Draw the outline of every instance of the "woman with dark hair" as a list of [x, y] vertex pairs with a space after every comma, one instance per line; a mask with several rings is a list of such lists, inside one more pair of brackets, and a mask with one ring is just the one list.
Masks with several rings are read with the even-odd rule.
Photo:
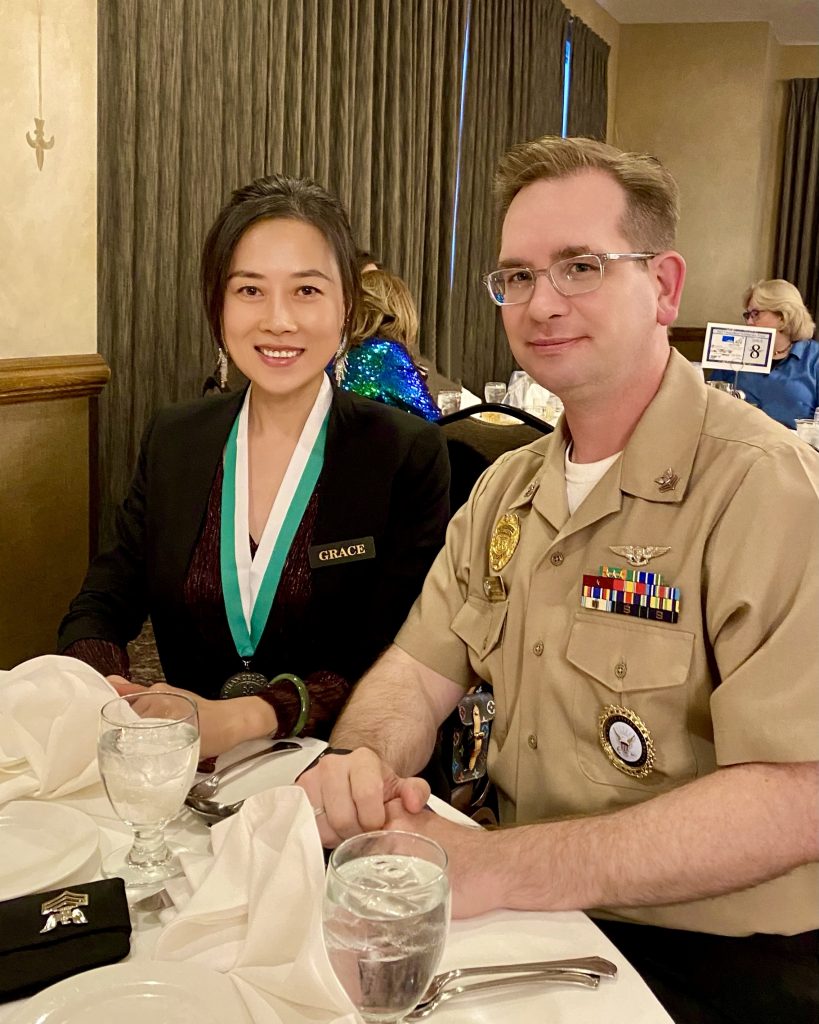
[[60, 627], [59, 650], [88, 662], [109, 677], [123, 694], [141, 690], [128, 680], [127, 645], [150, 615], [166, 680], [150, 692], [183, 690], [198, 701], [203, 754], [214, 755], [252, 737], [328, 733], [352, 686], [399, 628], [442, 541], [448, 517], [449, 462], [437, 428], [334, 387], [324, 367], [344, 356], [360, 293], [360, 275], [347, 216], [337, 200], [312, 181], [273, 175], [236, 191], [209, 231], [201, 262], [203, 300], [220, 355], [231, 358], [250, 382], [246, 389], [159, 411], [146, 429], [131, 489], [118, 514], [115, 547], [96, 559]]

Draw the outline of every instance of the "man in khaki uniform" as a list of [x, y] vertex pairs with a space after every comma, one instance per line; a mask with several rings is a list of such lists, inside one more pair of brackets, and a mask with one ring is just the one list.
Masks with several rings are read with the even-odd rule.
[[[326, 757], [300, 780], [316, 806], [325, 843], [386, 823], [433, 835], [449, 851], [456, 914], [468, 915], [494, 908], [589, 909], [645, 976], [677, 1021], [809, 1021], [819, 1008], [819, 774], [819, 458], [787, 430], [740, 401], [705, 387], [696, 371], [668, 347], [667, 328], [676, 316], [684, 277], [684, 260], [672, 249], [677, 217], [677, 186], [656, 161], [585, 140], [544, 139], [514, 149], [500, 164], [498, 187], [504, 219], [498, 270], [486, 276], [517, 361], [536, 381], [562, 397], [566, 413], [552, 436], [504, 456], [486, 472], [450, 526], [446, 544], [394, 645], [359, 684], [330, 741], [354, 753]], [[430, 756], [438, 724], [479, 678], [493, 684], [497, 708], [487, 764], [499, 791], [502, 821], [520, 828], [475, 833], [425, 812], [426, 784], [412, 777]]]

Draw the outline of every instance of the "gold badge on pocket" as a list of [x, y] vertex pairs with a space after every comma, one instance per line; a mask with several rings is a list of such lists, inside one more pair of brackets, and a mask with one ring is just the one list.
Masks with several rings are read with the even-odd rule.
[[608, 704], [603, 707], [598, 718], [598, 733], [601, 746], [610, 763], [621, 772], [634, 778], [645, 778], [653, 771], [655, 760], [655, 748], [648, 728], [639, 716], [632, 710], [622, 706]]
[[521, 532], [519, 516], [514, 512], [506, 512], [500, 517], [495, 526], [489, 545], [489, 556], [490, 566], [493, 572], [498, 573], [507, 565], [515, 551], [519, 541]]

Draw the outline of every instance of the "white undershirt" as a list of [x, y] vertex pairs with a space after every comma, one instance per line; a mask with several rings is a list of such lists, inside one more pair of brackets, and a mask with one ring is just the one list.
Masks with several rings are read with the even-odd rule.
[[600, 461], [582, 464], [572, 462], [570, 458], [573, 445], [569, 444], [565, 454], [565, 474], [568, 506], [570, 515], [572, 515], [608, 470], [620, 456], [622, 452], [618, 452]]

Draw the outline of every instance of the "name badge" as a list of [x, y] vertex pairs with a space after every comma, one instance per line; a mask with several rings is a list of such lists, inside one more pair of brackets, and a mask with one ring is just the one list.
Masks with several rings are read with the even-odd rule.
[[308, 551], [310, 564], [314, 569], [352, 561], [372, 559], [376, 556], [374, 538], [370, 536], [356, 539], [333, 542], [328, 544], [311, 546]]

